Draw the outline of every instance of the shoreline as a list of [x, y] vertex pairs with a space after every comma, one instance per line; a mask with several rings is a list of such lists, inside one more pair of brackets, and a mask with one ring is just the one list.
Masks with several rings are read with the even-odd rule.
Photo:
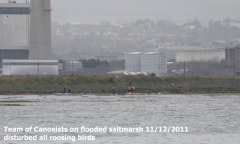
[[142, 93], [136, 94], [132, 94], [134, 95], [129, 94], [125, 95], [115, 94], [114, 95], [110, 93], [90, 93], [87, 95], [85, 95], [81, 93], [62, 94], [46, 93], [0, 93], [0, 97], [3, 96], [9, 96], [26, 95], [24, 96], [30, 95], [47, 96], [47, 95], [64, 96], [150, 96], [154, 95], [158, 96], [167, 95], [200, 95], [205, 96], [203, 95], [209, 96], [213, 96], [230, 95], [239, 95], [240, 97], [240, 93], [234, 93], [236, 92], [232, 93], [227, 92], [225, 93], [168, 93], [154, 94], [148, 93], [150, 94], [140, 94]]

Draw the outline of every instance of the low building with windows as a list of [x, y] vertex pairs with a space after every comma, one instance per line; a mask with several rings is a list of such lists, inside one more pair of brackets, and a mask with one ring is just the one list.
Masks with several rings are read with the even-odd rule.
[[59, 75], [58, 70], [58, 60], [25, 60], [7, 59], [3, 59], [2, 62], [2, 75], [5, 76], [23, 76], [27, 75], [34, 76], [57, 76]]

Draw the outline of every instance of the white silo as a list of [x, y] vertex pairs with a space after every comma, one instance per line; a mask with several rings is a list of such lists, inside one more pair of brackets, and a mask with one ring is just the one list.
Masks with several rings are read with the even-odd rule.
[[129, 71], [133, 71], [140, 72], [141, 70], [141, 54], [143, 53], [139, 52], [132, 52], [134, 53], [129, 53], [125, 54], [125, 70]]
[[144, 72], [151, 73], [155, 73], [156, 76], [159, 77], [166, 73], [167, 71], [167, 58], [165, 53], [161, 52], [162, 53], [158, 52], [147, 52], [149, 53], [145, 53], [141, 55], [141, 71]]

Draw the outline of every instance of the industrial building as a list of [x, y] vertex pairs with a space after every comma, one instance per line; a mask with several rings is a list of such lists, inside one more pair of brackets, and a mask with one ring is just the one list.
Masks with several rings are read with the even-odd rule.
[[225, 60], [222, 60], [221, 64], [220, 65], [216, 67], [212, 67], [210, 70], [210, 75], [212, 75], [222, 77], [223, 77], [240, 76], [240, 45], [237, 46], [232, 48], [226, 48], [225, 51]]
[[29, 38], [29, 20], [30, 8], [30, 4], [26, 3], [20, 3], [22, 4], [14, 3], [1, 3], [0, 6], [0, 44], [1, 48], [3, 46], [28, 46]]
[[12, 46], [14, 47], [0, 47], [0, 63], [2, 63], [2, 59], [29, 59], [29, 51], [28, 47], [20, 47], [14, 46], [16, 47]]
[[66, 71], [79, 71], [77, 70], [82, 69], [82, 62], [72, 61], [68, 62], [67, 62], [65, 66], [66, 66]]
[[2, 62], [2, 75], [5, 76], [24, 76], [28, 75], [33, 76], [44, 76], [46, 75], [51, 76], [55, 76], [59, 75], [58, 72], [58, 60], [25, 60], [7, 59], [3, 59]]
[[58, 61], [52, 59], [51, 26], [51, 4], [50, 0], [31, 0], [30, 4], [28, 0], [26, 3], [16, 3], [16, 1], [10, 1], [7, 3], [1, 3], [0, 6], [0, 62], [2, 62], [2, 75], [10, 76], [35, 75], [58, 75]]
[[29, 59], [29, 30], [30, 24], [29, 26], [30, 4], [28, 3], [1, 3], [0, 6], [0, 62], [2, 62], [2, 59]]
[[156, 76], [159, 77], [167, 73], [167, 58], [165, 53], [161, 52], [147, 52], [149, 53], [133, 52], [135, 53], [131, 53], [125, 54], [125, 70], [134, 72], [140, 72], [155, 73]]
[[225, 51], [223, 50], [196, 50], [198, 51], [194, 50], [196, 51], [182, 51], [176, 52], [176, 57], [175, 62], [184, 62], [185, 60], [185, 62], [206, 61], [204, 62], [210, 61], [217, 62], [221, 62], [221, 60], [225, 59]]
[[51, 30], [51, 7], [50, 0], [31, 0], [31, 3], [18, 3], [9, 1], [9, 3], [1, 3], [0, 6], [0, 63], [4, 59], [24, 59], [47, 60], [52, 60]]

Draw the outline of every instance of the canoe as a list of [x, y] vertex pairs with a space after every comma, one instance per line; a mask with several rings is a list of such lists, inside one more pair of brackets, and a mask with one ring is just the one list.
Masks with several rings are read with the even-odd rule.
[[61, 94], [64, 95], [73, 94], [71, 93], [53, 93], [59, 95]]
[[161, 93], [150, 93], [150, 95], [159, 95], [163, 93]]
[[147, 95], [147, 93], [117, 93], [120, 95]]
[[124, 95], [147, 95], [147, 93], [127, 93]]

